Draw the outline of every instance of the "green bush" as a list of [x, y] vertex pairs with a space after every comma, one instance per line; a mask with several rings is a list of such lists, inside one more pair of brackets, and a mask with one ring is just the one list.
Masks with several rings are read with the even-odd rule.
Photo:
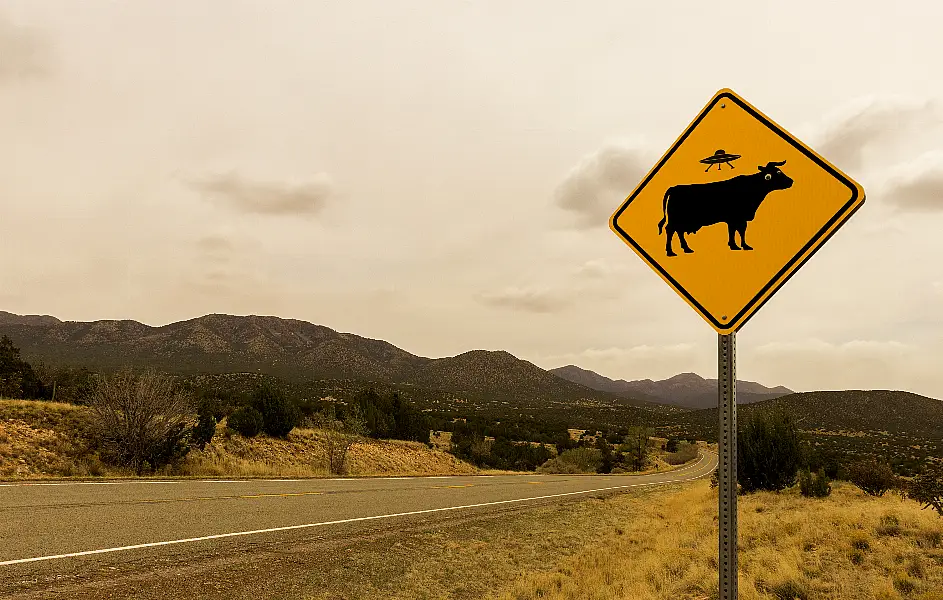
[[5, 335], [0, 338], [0, 398], [29, 399], [49, 399], [49, 393], [30, 364], [20, 358], [20, 349], [14, 346], [10, 338]]
[[262, 415], [262, 431], [273, 437], [286, 437], [291, 430], [297, 425], [300, 419], [300, 412], [295, 404], [287, 398], [282, 390], [264, 382], [255, 392], [252, 399], [252, 406]]
[[943, 469], [928, 469], [913, 479], [905, 489], [906, 496], [923, 505], [922, 509], [932, 508], [943, 518]]
[[260, 412], [252, 407], [243, 407], [233, 412], [228, 418], [227, 422], [227, 426], [237, 432], [246, 437], [253, 437], [257, 435], [262, 431], [263, 425], [263, 418]]
[[191, 433], [192, 443], [202, 450], [207, 443], [211, 442], [215, 434], [217, 421], [214, 415], [210, 413], [201, 413], [198, 417], [198, 421]]
[[737, 432], [738, 454], [737, 462], [738, 480], [745, 493], [759, 490], [780, 491], [795, 484], [798, 470], [803, 458], [803, 453], [797, 428], [791, 415], [782, 411], [764, 411], [760, 410], [752, 414], [750, 419], [746, 420]]
[[669, 465], [678, 465], [686, 463], [698, 457], [698, 449], [696, 445], [685, 443], [674, 446], [678, 449], [677, 450], [666, 455], [665, 460]]
[[869, 495], [879, 497], [884, 495], [887, 491], [896, 487], [898, 478], [888, 464], [872, 457], [855, 462], [847, 467], [847, 478], [855, 485]]
[[799, 484], [801, 494], [806, 497], [826, 497], [830, 495], [831, 491], [831, 487], [829, 479], [824, 470], [820, 470], [813, 474], [807, 469], [803, 469], [799, 475]]
[[598, 449], [581, 447], [569, 450], [558, 456], [549, 460], [537, 469], [537, 473], [560, 474], [596, 473], [602, 465], [602, 455]]

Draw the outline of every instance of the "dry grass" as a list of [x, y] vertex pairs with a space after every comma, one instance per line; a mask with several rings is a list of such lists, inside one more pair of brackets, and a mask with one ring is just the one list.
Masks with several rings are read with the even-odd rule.
[[[0, 478], [12, 479], [52, 477], [131, 476], [130, 470], [104, 466], [93, 449], [91, 412], [88, 408], [67, 404], [36, 401], [0, 400]], [[180, 465], [162, 470], [158, 476], [229, 477], [321, 477], [329, 475], [324, 444], [324, 435], [320, 430], [295, 428], [285, 440], [264, 436], [248, 439], [230, 432], [221, 424], [213, 441], [202, 450], [192, 450]], [[479, 472], [475, 467], [459, 460], [441, 449], [431, 449], [422, 443], [362, 439], [351, 447], [348, 456], [349, 474], [353, 476], [470, 474]]]
[[[316, 429], [295, 428], [285, 440], [261, 436], [249, 439], [227, 431], [221, 424], [216, 437], [203, 451], [191, 450], [182, 465], [169, 474], [197, 476], [218, 476], [241, 477], [270, 476], [316, 477], [329, 475], [323, 432]], [[479, 472], [473, 466], [460, 461], [450, 454], [437, 449], [430, 449], [424, 444], [412, 442], [371, 440], [363, 439], [351, 446], [347, 458], [348, 474], [352, 476], [469, 474]]]
[[[821, 599], [891, 600], [908, 598], [943, 600], [943, 519], [893, 495], [871, 499], [849, 484], [837, 483], [831, 497], [821, 500], [802, 498], [794, 489], [780, 494], [760, 493], [740, 498], [740, 599], [784, 600], [796, 598]], [[717, 598], [716, 494], [704, 480], [656, 504], [638, 498], [612, 501], [625, 514], [624, 525], [566, 559], [551, 571], [524, 576], [496, 598], [504, 600], [556, 599], [560, 600], [657, 599], [673, 600]]]
[[88, 410], [70, 404], [17, 400], [0, 400], [0, 478], [19, 478], [41, 476], [82, 476], [103, 474], [104, 468], [93, 451], [89, 449], [91, 423]]

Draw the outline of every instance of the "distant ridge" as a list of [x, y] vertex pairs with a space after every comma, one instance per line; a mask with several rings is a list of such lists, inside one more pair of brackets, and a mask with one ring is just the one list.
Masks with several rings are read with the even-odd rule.
[[667, 411], [668, 407], [609, 393], [568, 381], [503, 351], [474, 350], [453, 357], [434, 359], [416, 356], [385, 341], [371, 339], [303, 321], [269, 316], [212, 314], [155, 328], [132, 320], [103, 320], [91, 322], [62, 321], [50, 316], [23, 316], [0, 311], [0, 335], [9, 335], [27, 360], [55, 366], [86, 366], [93, 369], [110, 370], [125, 367], [149, 367], [184, 375], [242, 373], [262, 373], [291, 381], [342, 380], [410, 385], [426, 389], [445, 391], [457, 396], [543, 405], [588, 401], [604, 405], [636, 406]]
[[[583, 369], [574, 365], [570, 365], [549, 370], [549, 372], [569, 381], [598, 390], [620, 395], [635, 397], [691, 409], [702, 409], [717, 406], [717, 379], [706, 379], [694, 373], [683, 373], [664, 380], [654, 381], [650, 379], [630, 381], [611, 379], [589, 370]], [[777, 398], [795, 392], [782, 386], [770, 388], [754, 382], [737, 380], [738, 405]]]
[[[847, 390], [843, 391], [821, 391], [797, 393], [747, 405], [738, 413], [738, 422], [747, 422], [756, 412], [771, 409], [783, 409], [794, 417], [799, 428], [810, 436], [815, 446], [863, 455], [871, 455], [898, 465], [919, 465], [930, 456], [943, 461], [943, 401], [904, 391], [880, 390]], [[670, 418], [679, 430], [706, 440], [716, 440], [718, 415], [716, 407], [708, 409], [678, 413]]]

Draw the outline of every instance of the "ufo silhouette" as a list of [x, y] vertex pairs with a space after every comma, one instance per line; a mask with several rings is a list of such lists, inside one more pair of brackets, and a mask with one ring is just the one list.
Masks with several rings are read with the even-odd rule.
[[735, 167], [729, 163], [741, 157], [739, 156], [741, 155], [729, 154], [720, 148], [712, 155], [699, 161], [703, 164], [709, 165], [705, 172], [709, 171], [712, 166], [717, 165], [719, 170], [721, 164], [728, 164], [731, 169]]

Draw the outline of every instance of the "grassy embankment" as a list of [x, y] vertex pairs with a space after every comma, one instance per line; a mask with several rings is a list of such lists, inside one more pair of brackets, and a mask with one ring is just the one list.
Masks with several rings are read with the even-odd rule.
[[[132, 473], [102, 464], [93, 446], [91, 416], [87, 408], [68, 404], [0, 399], [0, 478], [118, 476], [127, 476]], [[270, 476], [313, 477], [328, 475], [323, 432], [313, 429], [295, 428], [285, 440], [260, 436], [250, 439], [229, 432], [221, 424], [214, 439], [203, 451], [193, 449], [178, 467], [161, 472], [161, 476], [235, 477]], [[476, 468], [439, 449], [431, 449], [422, 443], [362, 439], [351, 447], [348, 456], [349, 474], [354, 476], [470, 474], [480, 472]]]
[[[918, 504], [891, 494], [871, 499], [849, 483], [836, 483], [831, 496], [824, 499], [804, 499], [795, 488], [782, 493], [758, 493], [740, 497], [740, 599], [772, 600], [815, 599], [895, 600], [900, 599], [943, 600], [943, 520], [930, 510], [921, 510]], [[617, 510], [624, 516], [623, 523], [556, 565], [552, 570], [525, 575], [496, 597], [501, 600], [557, 599], [562, 600], [645, 599], [716, 599], [717, 585], [716, 493], [706, 481], [701, 481], [656, 503], [628, 497], [610, 499], [605, 510]]]

